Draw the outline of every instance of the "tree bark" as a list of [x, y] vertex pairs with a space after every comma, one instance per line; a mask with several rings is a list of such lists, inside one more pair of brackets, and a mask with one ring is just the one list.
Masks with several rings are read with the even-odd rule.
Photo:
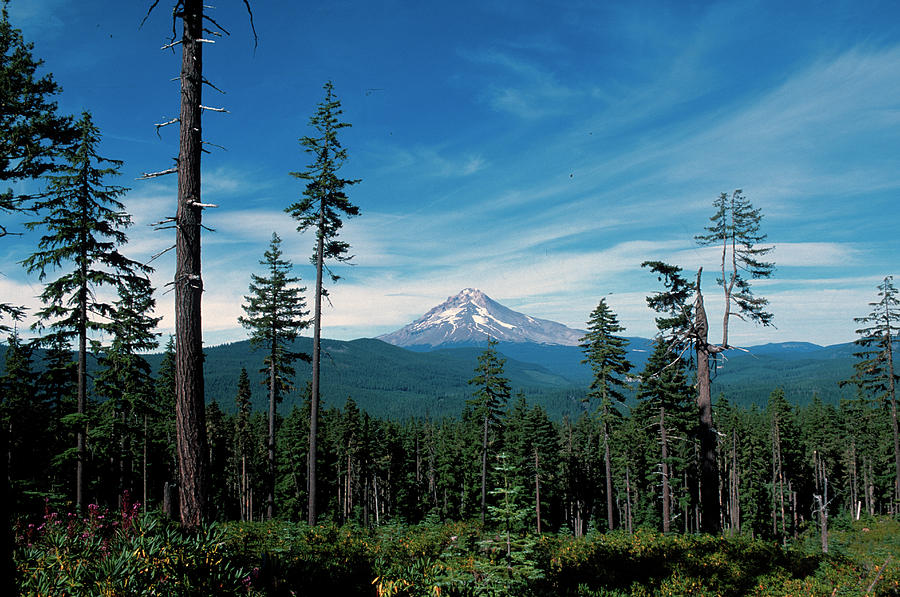
[[275, 497], [274, 499], [276, 474], [275, 465], [275, 408], [276, 400], [275, 349], [275, 341], [273, 335], [272, 346], [272, 352], [270, 356], [269, 375], [268, 431], [267, 445], [268, 449], [267, 500], [267, 519], [272, 520], [275, 513]]
[[205, 422], [201, 312], [201, 297], [202, 293], [200, 232], [201, 226], [201, 131], [202, 45], [203, 0], [184, 0], [183, 17], [180, 128], [178, 171], [178, 197], [176, 237], [175, 318], [176, 331], [175, 382], [177, 446], [180, 483], [180, 516], [182, 524], [190, 529], [201, 525], [205, 514], [207, 491], [207, 443]]
[[316, 288], [314, 306], [314, 329], [311, 384], [310, 426], [309, 439], [308, 468], [308, 524], [315, 525], [317, 517], [316, 503], [317, 497], [316, 477], [317, 445], [317, 433], [319, 398], [321, 319], [322, 280], [324, 264], [324, 247], [325, 201], [323, 196], [320, 200], [320, 207], [317, 237], [316, 264]]
[[488, 414], [485, 414], [483, 421], [483, 434], [482, 457], [481, 484], [481, 509], [480, 516], [481, 524], [484, 526], [486, 514], [486, 482], [487, 460], [488, 427], [489, 419]]
[[697, 358], [697, 383], [698, 387], [697, 402], [699, 418], [700, 458], [701, 516], [700, 527], [703, 532], [717, 534], [720, 528], [719, 503], [719, 475], [716, 448], [717, 439], [712, 417], [709, 359], [718, 347], [711, 346], [708, 341], [708, 321], [700, 286], [702, 267], [697, 273], [697, 295], [694, 306], [694, 328]]
[[607, 521], [609, 530], [614, 530], [614, 519], [613, 504], [611, 458], [608, 437], [608, 427], [607, 423], [608, 407], [604, 399], [603, 412], [603, 430], [604, 452], [604, 460], [606, 483]]
[[660, 411], [661, 458], [662, 484], [662, 514], [663, 532], [666, 533], [670, 532], [670, 522], [671, 516], [670, 497], [669, 480], [667, 439], [665, 423], [665, 408], [661, 406]]

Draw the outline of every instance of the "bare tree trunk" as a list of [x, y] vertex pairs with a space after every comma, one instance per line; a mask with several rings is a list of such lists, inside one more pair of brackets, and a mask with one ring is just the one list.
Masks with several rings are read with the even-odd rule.
[[[77, 374], [77, 414], [84, 417], [86, 410], [86, 335], [87, 319], [86, 258], [83, 257], [81, 261], [82, 286], [79, 292], [79, 322], [78, 326], [79, 342]], [[85, 455], [85, 436], [84, 423], [80, 421], [77, 428], [76, 437], [76, 511], [81, 514], [83, 510], [84, 487], [83, 478]]]
[[888, 305], [887, 294], [885, 291], [885, 320], [887, 335], [887, 345], [886, 350], [888, 362], [888, 388], [891, 410], [891, 417], [893, 437], [895, 466], [894, 503], [900, 502], [900, 431], [898, 431], [898, 420], [895, 390], [895, 379], [893, 359], [893, 339], [891, 333], [891, 312]]
[[536, 518], [536, 527], [538, 536], [542, 534], [541, 519], [541, 509], [540, 486], [540, 471], [539, 458], [537, 446], [534, 446], [535, 470], [535, 496]]
[[703, 532], [715, 534], [719, 533], [719, 475], [716, 448], [717, 439], [712, 417], [709, 359], [711, 355], [711, 347], [708, 342], [708, 321], [700, 288], [701, 267], [697, 276], [697, 295], [694, 307], [694, 321], [697, 345], [697, 384], [698, 388], [697, 403], [699, 418], [700, 456], [700, 490], [701, 518], [700, 525]]
[[203, 360], [201, 314], [201, 298], [203, 287], [201, 272], [201, 177], [200, 166], [202, 145], [201, 138], [202, 56], [203, 0], [183, 0], [183, 15], [180, 130], [178, 169], [178, 204], [176, 216], [176, 252], [175, 307], [176, 340], [175, 373], [177, 446], [180, 483], [180, 518], [184, 527], [195, 528], [201, 525], [206, 510], [207, 444], [204, 405]]
[[321, 197], [317, 238], [316, 263], [316, 289], [314, 305], [314, 329], [312, 371], [308, 471], [308, 524], [315, 525], [317, 518], [317, 489], [316, 485], [317, 439], [319, 396], [321, 321], [322, 308], [321, 304], [322, 292], [322, 279], [324, 263], [324, 239], [325, 209], [324, 198]]
[[606, 499], [608, 530], [614, 530], [614, 524], [613, 497], [612, 488], [612, 475], [611, 458], [608, 437], [608, 425], [607, 421], [608, 413], [608, 406], [605, 398], [604, 400], [603, 407], [603, 431], [604, 453], [604, 460], [606, 488]]
[[145, 514], [148, 500], [148, 486], [147, 471], [148, 449], [148, 415], [144, 414], [143, 444], [142, 455], [142, 490], [143, 498], [142, 503], [143, 511]]
[[626, 523], [627, 531], [630, 535], [633, 531], [632, 512], [632, 502], [630, 478], [630, 473], [629, 466], [626, 462], [625, 474], [626, 488]]
[[268, 450], [267, 493], [266, 499], [267, 503], [267, 519], [273, 519], [275, 512], [275, 481], [276, 477], [275, 432], [276, 381], [275, 362], [275, 341], [273, 336], [270, 358], [269, 369], [269, 393], [268, 416], [268, 431], [267, 446]]
[[485, 414], [483, 422], [483, 434], [482, 457], [481, 484], [481, 509], [480, 516], [481, 524], [484, 526], [486, 514], [486, 484], [487, 462], [488, 425], [489, 421], [488, 414]]
[[671, 509], [669, 483], [668, 450], [665, 423], [665, 407], [660, 407], [660, 419], [661, 453], [662, 467], [661, 465], [662, 477], [662, 514], [663, 532], [666, 533], [670, 532]]

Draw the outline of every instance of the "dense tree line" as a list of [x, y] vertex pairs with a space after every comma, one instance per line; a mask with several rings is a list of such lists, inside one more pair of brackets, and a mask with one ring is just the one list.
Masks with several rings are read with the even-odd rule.
[[[637, 378], [638, 399], [631, 405], [604, 405], [586, 400], [580, 417], [553, 421], [542, 408], [515, 391], [506, 403], [485, 391], [504, 393], [501, 357], [488, 355], [473, 368], [473, 399], [456, 418], [394, 420], [375, 418], [360, 410], [350, 396], [341, 408], [324, 408], [319, 415], [317, 519], [373, 525], [393, 521], [478, 519], [483, 511], [512, 500], [532, 531], [566, 530], [578, 535], [594, 529], [650, 527], [675, 532], [700, 531], [697, 419], [690, 371], [675, 367], [659, 369], [669, 357], [661, 343]], [[740, 408], [718, 395], [714, 408], [720, 488], [719, 522], [726, 532], [778, 538], [792, 538], [805, 525], [818, 521], [816, 496], [828, 495], [827, 514], [853, 516], [895, 512], [892, 427], [889, 407], [864, 395], [834, 406], [817, 400], [803, 407], [790, 406], [776, 387], [766, 408]], [[41, 510], [45, 499], [58, 506], [75, 503], [69, 421], [76, 410], [76, 387], [70, 352], [43, 351], [39, 363], [28, 346], [12, 336], [1, 383], [11, 438], [9, 455], [16, 512]], [[148, 508], [163, 507], [165, 484], [178, 481], [174, 458], [173, 361], [171, 341], [164, 366], [152, 385], [156, 390], [136, 401], [103, 399], [96, 391], [86, 421], [85, 500], [115, 507], [124, 492], [143, 497]], [[214, 401], [206, 405], [211, 519], [260, 519], [269, 516], [268, 414], [248, 408], [249, 375], [235, 379], [231, 405]], [[283, 519], [304, 520], [307, 515], [307, 477], [310, 400], [307, 386], [303, 405], [276, 419], [275, 513]], [[33, 384], [37, 368], [44, 370]]]

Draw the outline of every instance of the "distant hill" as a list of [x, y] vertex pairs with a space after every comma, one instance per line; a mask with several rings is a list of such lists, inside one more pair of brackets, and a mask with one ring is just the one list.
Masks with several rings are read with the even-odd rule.
[[[322, 375], [322, 398], [325, 406], [342, 406], [349, 395], [362, 408], [374, 415], [392, 418], [458, 416], [474, 389], [466, 383], [472, 378], [481, 347], [448, 348], [427, 352], [407, 350], [375, 339], [360, 339], [351, 341], [323, 340]], [[839, 389], [837, 383], [852, 376], [853, 345], [849, 343], [826, 347], [803, 343], [783, 343], [749, 347], [748, 352], [732, 351], [720, 363], [713, 380], [713, 397], [723, 392], [731, 402], [745, 406], [752, 404], [764, 406], [773, 388], [782, 387], [791, 403], [806, 404], [816, 393], [823, 401], [835, 403], [842, 396], [851, 397], [852, 388]], [[532, 403], [542, 404], [553, 417], [576, 416], [586, 407], [582, 401], [590, 380], [590, 369], [581, 363], [583, 355], [578, 347], [528, 343], [500, 343], [498, 349], [507, 359], [505, 371], [515, 392], [523, 391]], [[253, 352], [248, 340], [206, 348], [205, 375], [207, 401], [215, 400], [227, 411], [233, 411], [237, 380], [241, 367], [246, 367], [251, 377], [254, 407], [264, 409], [266, 399], [265, 387], [261, 383], [262, 352]], [[652, 346], [651, 339], [629, 338], [629, 357], [638, 372], [642, 369]], [[279, 410], [286, 412], [301, 400], [300, 393], [310, 375], [310, 365], [297, 363], [297, 390], [286, 396]], [[300, 338], [295, 347], [311, 353], [311, 338]], [[163, 356], [154, 353], [147, 358], [156, 370]], [[5, 361], [4, 345], [0, 350], [0, 367]]]

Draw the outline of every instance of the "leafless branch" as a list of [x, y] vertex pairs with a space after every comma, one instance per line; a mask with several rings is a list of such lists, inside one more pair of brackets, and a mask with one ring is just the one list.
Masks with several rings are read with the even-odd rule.
[[213, 40], [202, 38], [198, 38], [194, 41], [196, 41], [199, 43], [203, 43], [216, 44], [215, 40]]
[[178, 169], [174, 167], [162, 171], [147, 173], [143, 173], [141, 177], [140, 177], [135, 180], [144, 180], [166, 175], [176, 173]]
[[163, 255], [164, 254], [173, 249], [175, 249], [175, 245], [173, 245], [155, 254], [150, 257], [149, 262], [152, 262]]
[[177, 45], [182, 43], [182, 40], [176, 40], [164, 45], [159, 49], [164, 50], [172, 48]]
[[201, 224], [200, 223], [201, 228], [209, 232], [215, 233], [216, 231], [216, 230], [205, 225]]
[[205, 105], [200, 105], [200, 109], [205, 110], [216, 112], [228, 113], [228, 110], [223, 108], [204, 106]]
[[194, 207], [207, 208], [217, 208], [220, 207], [216, 204], [204, 203], [196, 202], [191, 200], [187, 202], [187, 204]]
[[217, 87], [213, 84], [207, 79], [203, 77], [202, 82], [202, 83], [207, 85], [213, 89], [223, 94], [225, 94], [225, 92]]
[[247, 10], [254, 38], [254, 51], [258, 46], [258, 36], [255, 27], [254, 23], [252, 10], [249, 3], [249, 0], [243, 0], [245, 6]]
[[217, 148], [224, 150], [222, 151], [227, 151], [227, 148], [223, 146], [211, 142], [203, 141], [202, 142], [203, 145], [210, 145]]
[[156, 7], [159, 3], [160, 0], [154, 0], [143, 19], [142, 20], [139, 26], [139, 30], [143, 25], [149, 17], [152, 12]]
[[149, 226], [153, 227], [177, 221], [175, 217], [167, 217], [159, 221], [149, 224]]

